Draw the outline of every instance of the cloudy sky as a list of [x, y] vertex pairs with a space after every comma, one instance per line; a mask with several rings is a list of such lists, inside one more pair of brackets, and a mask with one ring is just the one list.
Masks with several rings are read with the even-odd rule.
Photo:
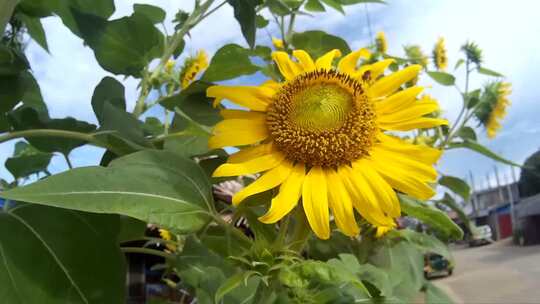
[[[538, 80], [536, 73], [540, 68], [540, 41], [536, 38], [540, 32], [540, 23], [537, 13], [540, 8], [539, 1], [465, 0], [387, 0], [387, 5], [370, 4], [348, 7], [346, 17], [331, 9], [314, 17], [299, 17], [297, 31], [320, 29], [345, 38], [354, 49], [367, 45], [371, 39], [366, 16], [368, 12], [371, 23], [371, 32], [384, 31], [389, 41], [389, 54], [402, 55], [402, 46], [408, 44], [419, 44], [428, 53], [439, 36], [445, 36], [448, 50], [451, 68], [460, 56], [458, 49], [467, 40], [476, 41], [484, 51], [485, 66], [503, 73], [513, 86], [512, 105], [503, 124], [503, 129], [495, 140], [488, 140], [479, 128], [480, 142], [509, 159], [521, 163], [529, 155], [540, 148], [540, 114]], [[42, 20], [46, 31], [50, 49], [50, 55], [33, 43], [28, 44], [27, 53], [34, 73], [39, 83], [52, 117], [57, 118], [71, 116], [78, 119], [96, 123], [90, 103], [92, 92], [102, 77], [109, 75], [99, 67], [90, 49], [84, 47], [82, 41], [66, 29], [57, 17], [49, 17]], [[230, 7], [224, 6], [192, 31], [191, 39], [187, 41], [186, 50], [189, 54], [203, 48], [211, 55], [222, 45], [228, 43], [245, 44]], [[486, 188], [489, 179], [494, 186], [494, 162], [471, 151], [457, 150], [446, 153], [439, 165], [439, 171], [459, 177], [467, 177], [470, 171], [474, 172], [476, 188]], [[157, 5], [166, 9], [168, 14], [167, 27], [178, 9], [191, 10], [193, 0], [167, 0], [139, 1], [118, 0], [116, 4], [115, 18], [131, 14], [133, 3], [145, 3]], [[454, 88], [434, 85], [430, 79], [423, 79], [421, 84], [434, 86], [427, 92], [439, 100], [446, 115], [452, 122], [461, 106], [460, 97]], [[75, 166], [93, 165], [98, 163], [102, 153], [100, 148], [84, 147], [73, 151], [70, 157]], [[126, 95], [128, 106], [132, 107], [137, 95], [136, 80], [116, 77], [126, 85]], [[274, 24], [258, 33], [258, 44], [269, 44], [270, 36], [278, 31]], [[50, 168], [52, 173], [64, 171], [67, 166], [61, 157], [55, 157]], [[0, 146], [0, 155], [4, 160], [12, 154], [14, 141]], [[488, 79], [483, 76], [473, 76], [472, 81], [473, 87], [483, 85]], [[497, 165], [502, 181], [511, 171], [507, 166]], [[260, 75], [241, 79], [248, 84], [260, 80]], [[12, 180], [12, 176], [2, 167], [0, 175], [3, 179]], [[458, 76], [458, 82], [463, 83], [463, 77]]]

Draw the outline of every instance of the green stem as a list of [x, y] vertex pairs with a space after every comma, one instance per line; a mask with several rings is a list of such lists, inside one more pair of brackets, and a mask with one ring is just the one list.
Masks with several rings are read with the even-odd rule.
[[125, 253], [138, 253], [152, 255], [162, 257], [166, 259], [174, 259], [175, 255], [160, 251], [148, 248], [132, 247], [121, 247], [121, 251]]
[[222, 217], [218, 214], [214, 214], [213, 217], [215, 222], [227, 230], [231, 232], [239, 238], [249, 243], [252, 243], [252, 239], [246, 236], [243, 232], [236, 228], [232, 226], [232, 224], [227, 222], [221, 218]]
[[0, 0], [0, 29], [0, 33], [4, 33], [5, 29], [5, 28], [11, 17], [16, 6], [19, 1], [17, 0]]
[[4, 134], [0, 136], [0, 144], [13, 139], [25, 137], [57, 137], [73, 139], [85, 141], [96, 146], [108, 149], [113, 150], [113, 148], [102, 142], [98, 140], [91, 134], [63, 130], [49, 129], [33, 129], [31, 130], [17, 131]]
[[292, 234], [290, 242], [288, 242], [290, 249], [295, 251], [301, 253], [306, 244], [307, 241], [310, 235], [310, 229], [308, 226], [307, 219], [302, 208], [298, 207], [295, 216], [295, 225]]

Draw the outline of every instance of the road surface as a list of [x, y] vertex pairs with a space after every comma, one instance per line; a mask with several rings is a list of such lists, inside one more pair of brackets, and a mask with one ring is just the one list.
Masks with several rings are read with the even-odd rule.
[[453, 298], [456, 303], [540, 303], [540, 245], [523, 247], [519, 247], [512, 244], [510, 238], [485, 246], [472, 248], [464, 247], [453, 248], [453, 254], [456, 260], [456, 267], [452, 276], [433, 280], [435, 284], [444, 290]]

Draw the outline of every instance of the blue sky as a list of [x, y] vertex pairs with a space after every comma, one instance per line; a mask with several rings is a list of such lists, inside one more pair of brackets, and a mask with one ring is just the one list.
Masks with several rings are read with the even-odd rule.
[[[451, 70], [458, 57], [458, 49], [467, 39], [477, 42], [484, 51], [485, 66], [503, 73], [513, 86], [512, 103], [500, 134], [493, 140], [488, 140], [479, 128], [480, 142], [497, 152], [514, 161], [521, 162], [540, 147], [540, 108], [538, 104], [539, 90], [536, 83], [537, 73], [540, 67], [540, 42], [536, 39], [540, 31], [540, 23], [537, 13], [540, 8], [540, 2], [533, 0], [521, 0], [518, 5], [508, 1], [480, 0], [471, 1], [431, 0], [387, 0], [388, 5], [368, 4], [372, 32], [382, 30], [386, 33], [389, 43], [389, 53], [402, 56], [402, 46], [408, 44], [419, 44], [427, 54], [439, 36], [445, 37], [448, 50]], [[84, 47], [82, 41], [67, 30], [56, 16], [43, 19], [50, 48], [50, 55], [34, 43], [28, 44], [27, 53], [34, 73], [39, 83], [52, 117], [58, 118], [69, 116], [96, 123], [90, 103], [92, 93], [99, 80], [108, 74], [99, 67], [90, 49]], [[315, 18], [299, 17], [297, 31], [320, 29], [345, 38], [354, 49], [369, 44], [369, 32], [366, 20], [366, 7], [362, 5], [348, 7], [347, 17], [329, 8], [327, 13], [317, 14]], [[201, 48], [212, 54], [225, 43], [245, 44], [230, 7], [225, 6], [192, 31], [192, 38], [187, 41], [186, 49], [187, 53], [194, 53]], [[457, 150], [446, 153], [440, 162], [438, 169], [447, 174], [465, 178], [471, 170], [475, 175], [476, 188], [485, 188], [489, 179], [494, 186], [494, 161], [466, 150]], [[426, 91], [439, 100], [447, 118], [451, 120], [455, 119], [461, 103], [459, 95], [453, 88], [436, 85], [428, 78], [420, 80], [423, 85], [434, 86]], [[131, 14], [133, 3], [147, 3], [160, 6], [168, 10], [167, 27], [179, 7], [188, 10], [192, 7], [192, 1], [185, 0], [123, 1], [116, 1], [117, 10], [113, 18]], [[102, 153], [101, 149], [90, 147], [75, 149], [70, 156], [75, 166], [94, 165], [98, 163]], [[126, 85], [127, 106], [132, 107], [137, 96], [136, 79], [116, 77]], [[271, 34], [278, 32], [274, 24], [266, 30], [258, 31], [258, 44], [269, 44]], [[55, 157], [50, 168], [52, 173], [64, 171], [67, 166], [61, 157]], [[0, 155], [4, 160], [11, 155], [14, 141], [0, 145]], [[502, 181], [510, 172], [509, 166], [497, 165]], [[475, 76], [472, 80], [473, 88], [487, 81], [487, 77]], [[12, 176], [2, 167], [0, 175], [3, 179], [12, 180]], [[253, 83], [261, 77], [243, 77], [242, 82]], [[463, 83], [463, 77], [458, 76], [458, 82]]]

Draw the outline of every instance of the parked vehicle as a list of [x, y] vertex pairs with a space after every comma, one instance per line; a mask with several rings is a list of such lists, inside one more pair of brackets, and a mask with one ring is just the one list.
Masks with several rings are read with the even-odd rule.
[[447, 276], [452, 275], [454, 267], [453, 262], [438, 254], [433, 253], [429, 253], [424, 255], [424, 275], [427, 280], [434, 277], [443, 276]]
[[471, 235], [469, 241], [469, 246], [476, 246], [488, 244], [493, 242], [492, 235], [492, 231], [490, 226], [486, 225], [481, 225], [483, 226], [472, 226], [471, 229]]

